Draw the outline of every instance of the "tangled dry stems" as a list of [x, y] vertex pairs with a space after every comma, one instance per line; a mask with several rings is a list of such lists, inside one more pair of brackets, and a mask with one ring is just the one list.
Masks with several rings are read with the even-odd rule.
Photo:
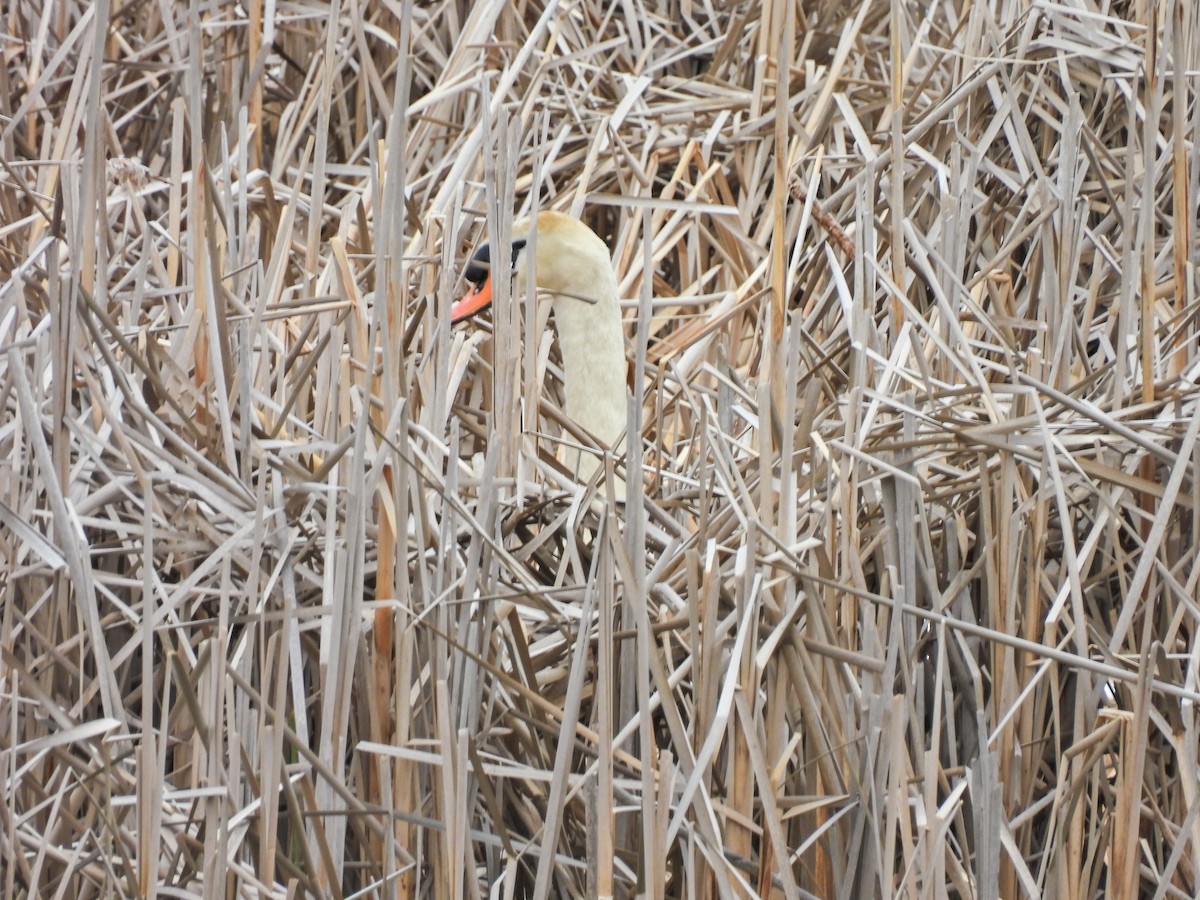
[[[14, 1], [7, 10], [0, 101], [0, 506], [4, 601], [0, 619], [0, 875], [5, 895], [326, 896], [1192, 897], [1197, 890], [1197, 370], [1196, 325], [1200, 15], [1192, 4], [838, 3], [489, 2], [189, 5]], [[558, 366], [544, 304], [499, 303], [493, 329], [450, 330], [444, 314], [468, 246], [539, 207], [579, 212], [609, 241], [626, 303], [636, 433], [628, 458], [610, 462], [643, 488], [617, 509], [554, 465], [556, 442], [584, 440], [558, 412]]]

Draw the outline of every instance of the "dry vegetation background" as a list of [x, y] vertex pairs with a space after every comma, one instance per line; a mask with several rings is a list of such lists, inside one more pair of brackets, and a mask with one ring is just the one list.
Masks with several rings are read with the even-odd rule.
[[[633, 897], [1194, 897], [1200, 889], [1197, 400], [1197, 242], [1200, 16], [1193, 2], [854, 1], [539, 2], [7, 0], [0, 29], [0, 576], [0, 888], [5, 896]], [[445, 312], [472, 244], [536, 207], [579, 211], [611, 244], [626, 307], [634, 407], [628, 506], [608, 507], [554, 466], [560, 383], [545, 307], [500, 305], [495, 321], [450, 330]]]

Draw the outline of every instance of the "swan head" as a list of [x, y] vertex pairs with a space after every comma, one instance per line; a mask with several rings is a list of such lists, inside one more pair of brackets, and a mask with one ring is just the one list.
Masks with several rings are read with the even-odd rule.
[[[451, 323], [456, 323], [486, 310], [492, 303], [494, 273], [507, 271], [519, 286], [533, 255], [535, 286], [559, 298], [594, 305], [611, 299], [614, 304], [616, 287], [607, 246], [590, 228], [577, 218], [559, 212], [547, 211], [538, 214], [535, 220], [525, 219], [513, 224], [510, 254], [496, 253], [487, 241], [478, 245], [463, 274], [472, 289], [450, 308]], [[531, 233], [536, 230], [534, 250], [530, 252]], [[509, 264], [506, 269], [499, 268], [506, 258]]]

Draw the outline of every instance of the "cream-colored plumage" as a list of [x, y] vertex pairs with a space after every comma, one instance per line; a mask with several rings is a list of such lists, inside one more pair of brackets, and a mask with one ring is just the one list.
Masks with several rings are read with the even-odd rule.
[[[563, 361], [564, 377], [564, 412], [598, 440], [599, 447], [624, 454], [629, 394], [626, 383], [627, 366], [616, 279], [606, 244], [586, 225], [570, 215], [549, 211], [536, 216], [536, 234], [531, 234], [531, 220], [515, 222], [512, 232], [514, 243], [524, 238], [529, 244], [518, 254], [513, 269], [515, 291], [520, 292], [526, 282], [523, 277], [531, 255], [535, 266], [535, 284], [549, 295]], [[595, 452], [564, 448], [558, 457], [581, 480], [588, 480], [603, 463]], [[614, 486], [613, 499], [624, 499], [624, 483], [620, 478]], [[504, 260], [504, 253], [492, 253], [494, 269], [499, 272], [498, 260]], [[455, 307], [465, 306], [474, 294]]]

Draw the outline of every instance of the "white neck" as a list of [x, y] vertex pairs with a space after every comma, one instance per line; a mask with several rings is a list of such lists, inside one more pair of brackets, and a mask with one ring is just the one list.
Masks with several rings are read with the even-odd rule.
[[[629, 394], [626, 383], [626, 359], [616, 280], [605, 243], [581, 222], [552, 212], [539, 215], [536, 245], [538, 286], [551, 292], [554, 318], [564, 365], [564, 412], [597, 439], [601, 448], [623, 454], [625, 441], [617, 443], [626, 429]], [[596, 454], [567, 451], [559, 456], [580, 478], [590, 478], [601, 464]], [[624, 496], [623, 482], [616, 487], [619, 498]]]
[[594, 304], [560, 295], [553, 300], [554, 317], [564, 364], [564, 411], [599, 440], [602, 446], [611, 449], [626, 428], [629, 393], [626, 384], [626, 363], [622, 324], [616, 297], [616, 283], [609, 272], [612, 293], [597, 297], [593, 284]]

